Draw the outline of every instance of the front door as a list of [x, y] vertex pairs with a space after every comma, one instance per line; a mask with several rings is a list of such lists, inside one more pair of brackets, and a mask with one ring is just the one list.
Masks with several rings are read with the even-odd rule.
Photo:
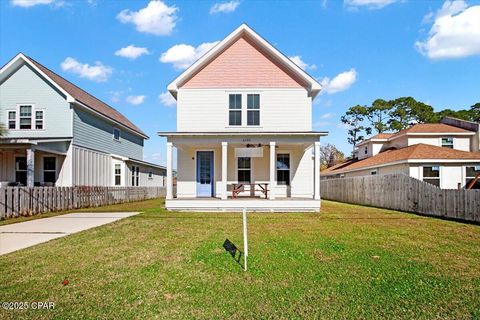
[[214, 155], [213, 151], [197, 151], [197, 168], [196, 177], [197, 193], [197, 197], [213, 197], [213, 192], [214, 190], [213, 186], [214, 182], [214, 169], [213, 164]]

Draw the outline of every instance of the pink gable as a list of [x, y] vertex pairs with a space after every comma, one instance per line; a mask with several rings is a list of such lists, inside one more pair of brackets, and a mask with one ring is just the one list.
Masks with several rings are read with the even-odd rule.
[[186, 88], [250, 88], [255, 87], [259, 88], [266, 87], [291, 88], [297, 88], [302, 87], [301, 81], [284, 69], [272, 59], [263, 53], [255, 44], [245, 37], [241, 37], [202, 69], [187, 80], [181, 87]]

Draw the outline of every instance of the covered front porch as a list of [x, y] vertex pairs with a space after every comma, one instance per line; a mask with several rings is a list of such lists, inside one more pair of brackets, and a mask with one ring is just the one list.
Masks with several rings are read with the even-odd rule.
[[[238, 210], [245, 207], [255, 211], [318, 211], [320, 207], [320, 178], [319, 174], [320, 154], [319, 138], [324, 132], [278, 133], [239, 132], [240, 133], [167, 133], [167, 186], [166, 208], [170, 210], [187, 210], [220, 211]], [[174, 197], [172, 181], [174, 147], [177, 151], [177, 191]]]

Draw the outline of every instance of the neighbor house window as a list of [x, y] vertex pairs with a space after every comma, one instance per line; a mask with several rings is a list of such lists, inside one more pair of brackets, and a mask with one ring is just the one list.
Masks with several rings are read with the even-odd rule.
[[15, 180], [17, 183], [21, 183], [22, 185], [26, 185], [27, 183], [27, 161], [26, 157], [16, 157], [15, 160]]
[[19, 116], [20, 124], [20, 129], [31, 129], [32, 127], [32, 106], [28, 105], [22, 105], [19, 107], [20, 113], [20, 118]]
[[442, 147], [451, 148], [453, 149], [454, 145], [453, 144], [453, 138], [442, 138]]
[[40, 130], [44, 128], [44, 112], [42, 111], [35, 111], [35, 129], [39, 129]]
[[251, 158], [249, 157], [239, 157], [238, 160], [238, 182], [241, 183], [251, 183]]
[[290, 185], [290, 158], [289, 154], [277, 154], [276, 168], [277, 170], [277, 184], [280, 185]]
[[121, 164], [115, 164], [114, 168], [114, 172], [115, 186], [120, 186], [121, 184]]
[[16, 111], [9, 111], [8, 114], [8, 129], [16, 129]]
[[43, 160], [43, 182], [46, 183], [55, 183], [56, 181], [56, 157], [44, 157]]
[[368, 154], [368, 146], [365, 146], [364, 149], [364, 154]]
[[440, 187], [440, 167], [438, 166], [430, 166], [426, 167], [423, 167], [423, 181], [429, 183], [438, 187]]
[[259, 125], [260, 123], [260, 95], [258, 94], [248, 94], [247, 97], [247, 125]]
[[[466, 167], [466, 182], [465, 186], [469, 186], [469, 185], [480, 173], [480, 166], [468, 166], [470, 167]], [[472, 189], [480, 189], [480, 177], [471, 188]]]
[[376, 170], [371, 170], [370, 173], [372, 175], [377, 175], [377, 170], [375, 169]]
[[139, 166], [132, 166], [132, 182], [131, 180], [132, 186], [139, 186]]
[[153, 172], [151, 171], [149, 171], [148, 176], [149, 179], [153, 179]]
[[242, 123], [242, 110], [241, 112], [242, 104], [242, 98], [241, 94], [230, 94], [229, 97], [229, 125], [234, 126], [240, 126]]
[[113, 128], [113, 139], [117, 141], [120, 141], [120, 130], [117, 128]]

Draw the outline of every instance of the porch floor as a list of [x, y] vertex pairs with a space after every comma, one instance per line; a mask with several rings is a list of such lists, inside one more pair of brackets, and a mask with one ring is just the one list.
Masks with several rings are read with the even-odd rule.
[[164, 202], [167, 210], [184, 211], [218, 211], [222, 212], [231, 211], [240, 211], [245, 207], [248, 211], [265, 212], [320, 212], [320, 200], [315, 200], [311, 198], [277, 198], [273, 200], [254, 197], [240, 197], [235, 199], [231, 198], [223, 200], [219, 198], [182, 198], [168, 199]]

